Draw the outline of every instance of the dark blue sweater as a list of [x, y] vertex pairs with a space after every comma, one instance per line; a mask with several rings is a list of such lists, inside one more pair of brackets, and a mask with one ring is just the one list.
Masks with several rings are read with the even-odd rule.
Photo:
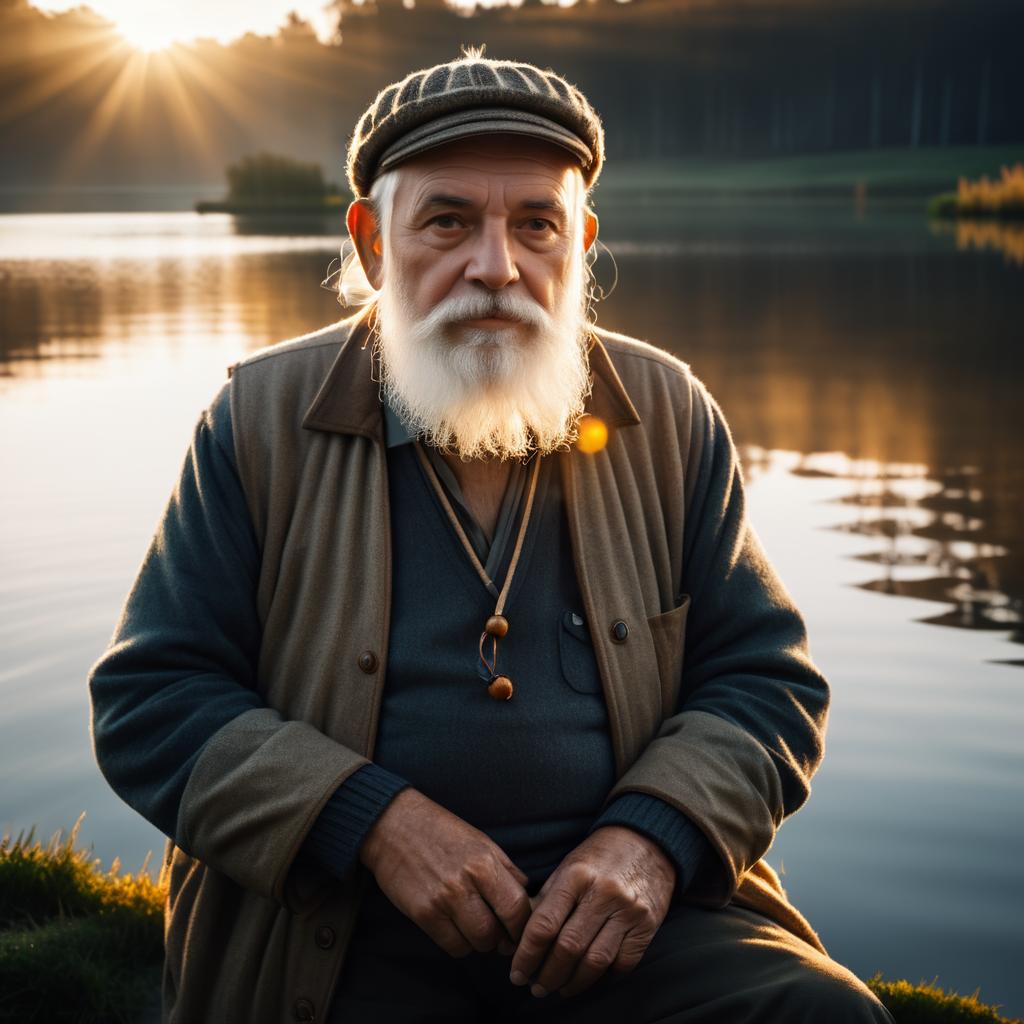
[[543, 462], [533, 513], [505, 611], [515, 627], [499, 645], [499, 670], [515, 680], [516, 699], [498, 704], [487, 697], [481, 681], [488, 678], [477, 653], [477, 639], [507, 572], [521, 517], [529, 468], [514, 462], [491, 543], [475, 522], [452, 472], [434, 451], [428, 454], [481, 563], [497, 586], [486, 588], [472, 567], [414, 453], [412, 436], [390, 408], [385, 407], [392, 537], [392, 619], [387, 676], [374, 762], [351, 777], [321, 815], [306, 844], [321, 862], [342, 875], [351, 868], [367, 830], [406, 781], [491, 836], [528, 875], [536, 888], [588, 831], [609, 823], [629, 826], [656, 840], [675, 862], [680, 896], [709, 844], [683, 814], [655, 797], [632, 793], [618, 799], [600, 816], [600, 809], [615, 780], [613, 754], [600, 678], [582, 611], [556, 462]]

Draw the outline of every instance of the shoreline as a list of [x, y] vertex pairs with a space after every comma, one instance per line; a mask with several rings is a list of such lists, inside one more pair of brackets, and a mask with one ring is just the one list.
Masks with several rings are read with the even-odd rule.
[[[594, 191], [594, 202], [599, 211], [603, 202], [661, 200], [668, 196], [697, 200], [708, 198], [738, 199], [819, 198], [856, 200], [859, 194], [868, 202], [892, 197], [921, 202], [955, 187], [958, 178], [997, 174], [1000, 166], [1024, 161], [1024, 143], [995, 146], [926, 147], [826, 152], [744, 159], [698, 156], [641, 160], [613, 156], [609, 160]], [[304, 200], [270, 204], [229, 204], [226, 199], [208, 200], [196, 198], [217, 188], [206, 181], [190, 184], [142, 183], [79, 186], [71, 189], [33, 183], [0, 185], [0, 211], [12, 213], [53, 212], [110, 212], [194, 210], [201, 204], [205, 211], [242, 215], [333, 214], [347, 207], [348, 194], [335, 193], [325, 202]]]

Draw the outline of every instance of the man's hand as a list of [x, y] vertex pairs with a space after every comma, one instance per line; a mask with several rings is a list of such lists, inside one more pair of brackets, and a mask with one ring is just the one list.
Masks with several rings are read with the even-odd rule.
[[626, 827], [605, 826], [592, 833], [562, 861], [541, 889], [511, 964], [511, 980], [518, 985], [534, 980], [533, 994], [540, 996], [558, 989], [563, 996], [573, 996], [587, 989], [610, 968], [621, 973], [634, 969], [667, 914], [675, 883], [676, 870], [672, 862], [656, 843]]
[[528, 878], [489, 837], [414, 789], [408, 787], [397, 795], [366, 836], [359, 858], [372, 871], [380, 888], [390, 901], [453, 957], [462, 957], [473, 951], [511, 953], [531, 913], [531, 903], [524, 888]]

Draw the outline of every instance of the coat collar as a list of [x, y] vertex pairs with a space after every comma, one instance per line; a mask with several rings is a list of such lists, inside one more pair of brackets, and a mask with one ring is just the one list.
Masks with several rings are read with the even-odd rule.
[[[384, 402], [380, 393], [378, 356], [371, 342], [375, 306], [371, 305], [340, 326], [348, 328], [348, 336], [342, 340], [340, 349], [301, 423], [304, 428], [331, 432], [359, 434], [383, 441], [384, 437]], [[585, 412], [601, 419], [610, 428], [639, 424], [640, 418], [600, 338], [592, 332], [589, 356], [593, 387], [585, 407]]]

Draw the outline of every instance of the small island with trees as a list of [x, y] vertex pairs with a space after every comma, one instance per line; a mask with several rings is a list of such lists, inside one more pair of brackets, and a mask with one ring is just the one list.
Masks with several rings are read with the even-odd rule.
[[347, 204], [349, 196], [337, 184], [326, 182], [320, 164], [301, 162], [285, 156], [265, 152], [246, 156], [227, 168], [228, 196], [221, 200], [199, 200], [195, 207], [198, 213], [223, 213], [257, 215], [336, 212]]

